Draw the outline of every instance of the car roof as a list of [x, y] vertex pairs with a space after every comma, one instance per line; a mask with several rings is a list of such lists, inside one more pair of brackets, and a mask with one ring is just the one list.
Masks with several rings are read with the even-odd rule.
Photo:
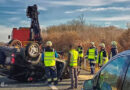
[[[114, 61], [116, 57], [117, 58], [121, 56], [130, 56], [130, 50], [126, 50], [126, 51], [121, 52], [116, 55], [109, 60], [110, 63], [113, 59]], [[104, 66], [103, 66], [94, 77], [101, 71], [102, 71], [102, 70]]]
[[124, 55], [130, 55], [130, 50], [127, 50], [119, 53], [115, 56], [113, 57], [116, 57]]
[[130, 55], [130, 50], [125, 50], [127, 51], [124, 51], [120, 53], [121, 55], [124, 54]]

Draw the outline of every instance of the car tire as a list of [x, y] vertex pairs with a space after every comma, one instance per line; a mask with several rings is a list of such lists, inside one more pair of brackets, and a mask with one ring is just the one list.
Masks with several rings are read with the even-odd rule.
[[39, 45], [36, 43], [29, 43], [26, 47], [25, 52], [26, 56], [27, 56], [32, 59], [37, 59], [39, 56], [40, 52]]

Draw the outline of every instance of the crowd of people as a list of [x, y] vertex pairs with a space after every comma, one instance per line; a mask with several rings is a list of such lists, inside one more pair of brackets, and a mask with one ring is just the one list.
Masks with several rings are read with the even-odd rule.
[[[84, 55], [84, 50], [81, 44], [78, 45], [80, 46], [75, 47], [75, 46], [71, 44], [70, 46], [69, 44], [69, 49], [70, 49], [68, 53], [68, 65], [70, 73], [71, 83], [71, 87], [68, 89], [73, 89], [78, 87], [78, 77], [77, 77], [79, 69], [81, 69], [82, 63], [84, 59], [88, 60], [90, 65], [91, 73], [92, 74], [96, 73], [95, 72], [95, 68], [96, 62], [100, 68], [110, 60], [108, 59], [114, 56], [118, 53], [117, 47], [117, 43], [116, 41], [112, 41], [111, 44], [111, 51], [109, 55], [107, 51], [106, 50], [105, 45], [106, 44], [102, 43], [99, 45], [100, 49], [99, 52], [97, 49], [94, 42], [90, 42], [90, 46], [86, 52], [86, 55]], [[52, 47], [52, 43], [51, 41], [47, 41], [46, 46], [43, 51], [42, 56], [42, 62], [44, 62], [46, 75], [47, 77], [48, 84], [51, 84], [53, 81], [55, 86], [56, 84], [57, 86], [58, 82], [56, 70], [56, 63], [55, 58], [58, 58], [58, 54]], [[78, 68], [79, 67], [81, 68]]]

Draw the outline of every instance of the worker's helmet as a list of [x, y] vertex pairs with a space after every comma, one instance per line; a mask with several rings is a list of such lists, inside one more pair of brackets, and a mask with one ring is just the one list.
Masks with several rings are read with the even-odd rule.
[[116, 46], [117, 46], [117, 42], [115, 41], [113, 41], [112, 40], [111, 45]]
[[105, 48], [105, 44], [103, 43], [102, 42], [99, 46], [103, 48]]
[[51, 41], [47, 41], [46, 44], [48, 46], [52, 46], [52, 42]]
[[90, 42], [91, 45], [94, 46], [95, 46], [95, 43], [94, 42]]

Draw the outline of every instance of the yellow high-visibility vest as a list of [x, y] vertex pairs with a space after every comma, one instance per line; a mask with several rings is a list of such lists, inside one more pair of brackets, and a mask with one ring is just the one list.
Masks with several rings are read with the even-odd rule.
[[[83, 53], [83, 50], [80, 48], [77, 49], [78, 53], [80, 54], [77, 54], [80, 56], [78, 57], [83, 57]], [[82, 53], [79, 53], [79, 52], [82, 52]]]
[[55, 52], [44, 52], [44, 63], [45, 67], [51, 66], [55, 66], [56, 63], [55, 58]]
[[[108, 57], [108, 53], [106, 58], [105, 56], [105, 60], [103, 60], [103, 51], [102, 51], [98, 54], [97, 63], [99, 63], [100, 66], [102, 66], [108, 62], [109, 61]], [[99, 60], [99, 55], [100, 57], [100, 63]]]
[[92, 59], [95, 60], [95, 56], [96, 58], [95, 53], [96, 49], [94, 48], [90, 48], [88, 52], [89, 54], [88, 55], [88, 59]]
[[70, 50], [71, 57], [70, 58], [70, 66], [74, 67], [78, 65], [78, 53], [75, 49], [71, 49], [73, 50]]

